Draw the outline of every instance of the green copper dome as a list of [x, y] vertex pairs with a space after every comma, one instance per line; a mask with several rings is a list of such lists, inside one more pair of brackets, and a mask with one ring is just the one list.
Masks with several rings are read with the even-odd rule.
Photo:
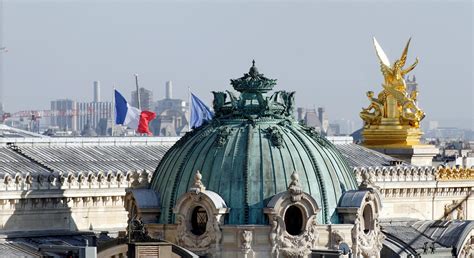
[[240, 79], [232, 80], [232, 85], [242, 93], [237, 97], [229, 92], [213, 92], [214, 96], [213, 107], [216, 114], [212, 121], [186, 134], [168, 151], [159, 164], [152, 180], [151, 188], [160, 193], [161, 207], [160, 223], [174, 223], [173, 207], [180, 196], [186, 192], [192, 184], [196, 169], [202, 172], [202, 181], [208, 190], [214, 191], [224, 199], [230, 210], [225, 224], [269, 224], [263, 210], [272, 196], [287, 190], [292, 172], [297, 170], [303, 190], [315, 198], [321, 210], [318, 216], [319, 223], [338, 223], [338, 217], [335, 210], [343, 192], [356, 188], [355, 178], [342, 156], [334, 146], [312, 128], [301, 125], [293, 118], [294, 100], [294, 92], [279, 91], [268, 97], [264, 94], [276, 84], [276, 80], [266, 79], [253, 65], [250, 72]]

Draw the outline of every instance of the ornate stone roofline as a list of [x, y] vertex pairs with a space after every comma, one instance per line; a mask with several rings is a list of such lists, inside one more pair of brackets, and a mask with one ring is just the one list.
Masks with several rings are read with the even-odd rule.
[[147, 145], [153, 145], [166, 143], [173, 144], [181, 137], [59, 137], [37, 138], [30, 137], [32, 138], [0, 138], [0, 146], [6, 146], [10, 144], [14, 144], [20, 146], [114, 146]]
[[424, 197], [429, 196], [444, 197], [466, 196], [471, 194], [474, 189], [473, 185], [474, 178], [470, 177], [474, 172], [471, 168], [420, 167], [412, 166], [395, 166], [393, 167], [357, 167], [353, 169], [357, 180], [361, 184], [375, 185], [379, 190], [382, 196], [386, 198], [413, 197]]
[[441, 166], [437, 167], [401, 166], [391, 166], [389, 167], [355, 167], [353, 170], [358, 182], [362, 182], [363, 174], [369, 173], [374, 182], [408, 182], [431, 181], [464, 181], [469, 180], [474, 181], [474, 168], [469, 168], [445, 167]]
[[152, 172], [145, 170], [132, 170], [130, 171], [108, 171], [70, 172], [62, 173], [54, 172], [49, 175], [41, 174], [22, 174], [18, 173], [14, 176], [8, 174], [2, 175], [0, 183], [0, 192], [30, 191], [35, 190], [55, 190], [78, 189], [93, 189], [116, 188], [140, 188], [147, 187], [152, 177]]
[[363, 174], [369, 173], [374, 182], [407, 182], [432, 181], [436, 180], [437, 168], [433, 167], [404, 166], [390, 166], [388, 167], [355, 167], [353, 170], [355, 175], [358, 182], [362, 182]]

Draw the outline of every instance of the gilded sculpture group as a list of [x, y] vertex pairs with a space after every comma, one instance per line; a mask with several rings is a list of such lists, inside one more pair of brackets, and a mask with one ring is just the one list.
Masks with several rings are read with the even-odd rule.
[[414, 69], [418, 63], [418, 59], [408, 68], [404, 69], [407, 58], [407, 54], [410, 41], [408, 41], [400, 59], [396, 60], [392, 66], [389, 60], [375, 38], [374, 39], [374, 44], [381, 66], [381, 70], [384, 76], [385, 80], [383, 84], [383, 90], [378, 94], [377, 98], [374, 98], [374, 92], [368, 90], [367, 95], [371, 104], [367, 108], [363, 108], [360, 114], [365, 124], [365, 128], [369, 128], [373, 125], [376, 126], [384, 124], [384, 120], [394, 122], [399, 125], [411, 127], [415, 128], [419, 128], [420, 122], [426, 115], [417, 105], [417, 90], [415, 89], [408, 93], [404, 76]]

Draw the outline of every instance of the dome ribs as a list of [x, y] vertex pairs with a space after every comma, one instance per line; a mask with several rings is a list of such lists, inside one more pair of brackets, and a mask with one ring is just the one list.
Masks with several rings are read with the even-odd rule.
[[250, 146], [252, 138], [252, 125], [248, 124], [247, 127], [247, 133], [246, 150], [244, 158], [245, 158], [243, 173], [244, 185], [244, 199], [243, 197], [244, 203], [244, 223], [247, 224], [249, 223], [249, 214], [248, 193], [248, 183], [249, 158], [249, 154]]
[[322, 205], [321, 209], [323, 212], [323, 223], [327, 224], [330, 219], [329, 216], [327, 209], [328, 209], [328, 198], [325, 186], [320, 174], [320, 170], [313, 152], [311, 151], [309, 146], [308, 145], [302, 138], [300, 134], [296, 129], [291, 126], [288, 126], [293, 132], [296, 137], [303, 147], [308, 154], [310, 158], [311, 163], [314, 169], [316, 176], [321, 192], [321, 198], [323, 202], [321, 205]]
[[207, 128], [202, 128], [199, 132], [199, 134], [195, 135], [196, 139], [192, 142], [192, 146], [187, 150], [183, 158], [182, 158], [178, 168], [176, 172], [176, 175], [173, 182], [173, 185], [171, 193], [170, 202], [168, 209], [168, 223], [172, 225], [173, 215], [173, 208], [175, 204], [177, 198], [176, 194], [178, 189], [178, 186], [181, 180], [184, 171], [185, 165], [189, 160], [190, 156], [195, 148], [200, 142], [200, 140], [207, 136], [211, 131], [212, 127], [208, 126]]

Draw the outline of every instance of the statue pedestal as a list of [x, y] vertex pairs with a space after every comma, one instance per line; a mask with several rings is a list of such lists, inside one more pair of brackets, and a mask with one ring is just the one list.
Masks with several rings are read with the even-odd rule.
[[415, 166], [432, 166], [432, 161], [434, 157], [439, 153], [439, 149], [433, 145], [424, 145], [420, 144], [418, 145], [406, 146], [405, 148], [399, 147], [401, 148], [374, 148], [369, 146], [365, 146], [377, 151], [393, 157], [410, 163]]
[[368, 128], [365, 128], [362, 134], [364, 138], [363, 146], [405, 161], [417, 166], [431, 166], [433, 157], [439, 153], [439, 149], [432, 145], [428, 145], [420, 144], [420, 137], [423, 134], [419, 128], [415, 128], [408, 126], [399, 125], [395, 119], [383, 119], [380, 125], [372, 125]]

